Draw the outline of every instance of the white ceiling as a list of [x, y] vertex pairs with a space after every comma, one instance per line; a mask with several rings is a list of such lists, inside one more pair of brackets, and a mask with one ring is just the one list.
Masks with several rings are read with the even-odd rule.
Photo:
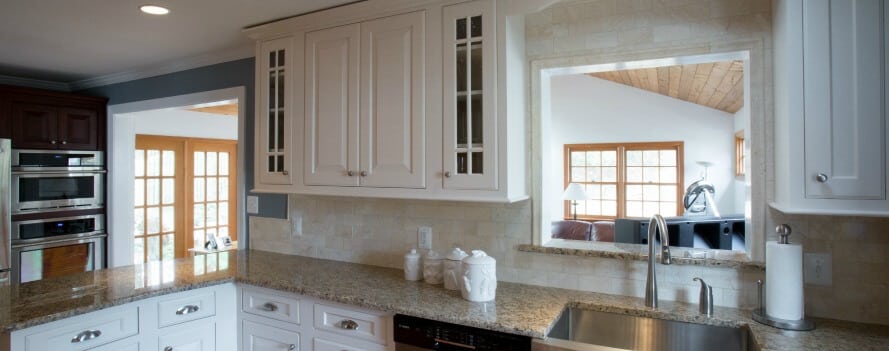
[[[229, 55], [251, 56], [251, 41], [241, 33], [241, 28], [356, 1], [354, 0], [94, 0], [3, 0], [0, 18], [0, 75], [64, 83], [72, 83], [127, 72], [143, 70], [195, 57]], [[149, 3], [165, 6], [171, 10], [170, 14], [161, 17], [144, 14], [137, 7]]]

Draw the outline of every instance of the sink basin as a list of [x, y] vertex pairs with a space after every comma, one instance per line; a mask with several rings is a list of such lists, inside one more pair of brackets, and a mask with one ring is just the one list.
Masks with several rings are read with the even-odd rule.
[[693, 351], [707, 351], [711, 350], [730, 351], [751, 351], [758, 350], [746, 327], [728, 327], [697, 324], [573, 308], [566, 308], [545, 340], [535, 340], [534, 350], [574, 350], [581, 351], [604, 350], [633, 350], [646, 351], [651, 350], [668, 351], [672, 350]]

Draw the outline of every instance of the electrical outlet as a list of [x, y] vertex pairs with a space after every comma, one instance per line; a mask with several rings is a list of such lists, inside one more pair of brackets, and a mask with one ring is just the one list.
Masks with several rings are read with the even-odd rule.
[[828, 286], [832, 285], [832, 261], [831, 254], [827, 253], [808, 253], [804, 255], [804, 282], [808, 284]]
[[247, 203], [246, 201], [247, 212], [250, 214], [258, 214], [259, 212], [259, 198], [258, 196], [254, 196], [250, 195], [252, 196], [247, 196]]
[[432, 227], [418, 227], [418, 245], [420, 249], [426, 249], [428, 250], [432, 248]]

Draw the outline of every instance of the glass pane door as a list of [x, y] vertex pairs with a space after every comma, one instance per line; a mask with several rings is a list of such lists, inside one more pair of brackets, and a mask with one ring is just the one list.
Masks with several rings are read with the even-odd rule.
[[232, 238], [235, 218], [236, 182], [234, 178], [235, 164], [234, 159], [236, 144], [195, 144], [192, 154], [193, 158], [193, 197], [192, 206], [193, 238], [195, 246], [199, 247], [209, 240], [211, 234], [215, 237], [227, 237]]
[[[140, 263], [150, 261], [172, 259], [176, 256], [175, 234], [178, 228], [176, 211], [177, 199], [177, 158], [181, 157], [179, 153], [180, 146], [175, 143], [164, 145], [156, 140], [140, 140], [137, 136], [137, 146], [134, 157], [135, 162], [134, 197], [134, 263]], [[143, 141], [145, 145], [138, 145]]]

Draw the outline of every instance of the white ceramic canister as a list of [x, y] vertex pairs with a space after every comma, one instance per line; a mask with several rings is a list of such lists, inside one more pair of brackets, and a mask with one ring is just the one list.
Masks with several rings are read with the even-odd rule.
[[459, 248], [454, 248], [446, 257], [444, 264], [444, 288], [450, 290], [460, 290], [460, 286], [462, 282], [462, 260], [469, 255]]
[[409, 252], [405, 255], [404, 266], [405, 279], [409, 281], [418, 281], [422, 279], [421, 262], [421, 256], [415, 248]]
[[425, 282], [431, 284], [441, 284], [443, 279], [443, 258], [436, 252], [430, 249], [423, 259], [423, 277]]
[[497, 283], [496, 274], [496, 260], [480, 250], [473, 250], [472, 255], [463, 259], [462, 264], [462, 270], [463, 274], [461, 288], [461, 292], [464, 299], [475, 302], [481, 302], [494, 300]]

